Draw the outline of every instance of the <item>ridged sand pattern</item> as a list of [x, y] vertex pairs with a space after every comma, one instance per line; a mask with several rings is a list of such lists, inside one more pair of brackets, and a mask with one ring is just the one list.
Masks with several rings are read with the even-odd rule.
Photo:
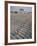
[[11, 27], [10, 30], [11, 28], [10, 33], [10, 39], [31, 39], [32, 37], [32, 13], [31, 12], [29, 13], [11, 13], [11, 18], [10, 16], [11, 20], [10, 18], [11, 22], [10, 23]]

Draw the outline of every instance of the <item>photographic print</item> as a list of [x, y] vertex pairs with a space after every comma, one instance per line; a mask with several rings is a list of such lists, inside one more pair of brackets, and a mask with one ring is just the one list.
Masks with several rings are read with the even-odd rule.
[[5, 32], [5, 44], [17, 44], [30, 43], [35, 43], [36, 41], [36, 34], [35, 36], [36, 32], [36, 22], [35, 18], [36, 14], [36, 9], [35, 5], [37, 4], [33, 3], [21, 2], [10, 2], [6, 1], [5, 4], [5, 19], [6, 17], [5, 22], [5, 30], [8, 30], [6, 31]]
[[10, 6], [10, 23], [11, 27], [10, 32], [10, 39], [31, 39], [32, 37], [32, 7], [26, 7], [14, 6]]

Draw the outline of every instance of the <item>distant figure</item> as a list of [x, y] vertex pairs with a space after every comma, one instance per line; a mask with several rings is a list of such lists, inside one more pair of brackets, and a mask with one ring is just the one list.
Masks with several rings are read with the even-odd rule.
[[17, 14], [19, 12], [15, 11], [13, 12]]
[[20, 9], [20, 12], [23, 13], [24, 11], [24, 9]]

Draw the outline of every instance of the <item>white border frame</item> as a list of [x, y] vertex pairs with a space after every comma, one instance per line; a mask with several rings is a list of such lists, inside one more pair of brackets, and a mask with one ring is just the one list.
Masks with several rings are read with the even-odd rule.
[[[16, 4], [8, 3], [8, 43], [12, 43], [23, 42], [27, 42], [34, 41], [34, 5], [24, 4]], [[19, 6], [28, 7], [32, 7], [32, 39], [24, 39], [20, 40], [22, 39], [16, 40], [10, 40], [10, 6]]]

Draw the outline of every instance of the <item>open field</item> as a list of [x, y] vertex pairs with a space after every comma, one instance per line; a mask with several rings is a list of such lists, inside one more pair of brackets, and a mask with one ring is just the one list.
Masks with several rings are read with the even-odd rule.
[[29, 39], [30, 38], [31, 40], [32, 36], [32, 13], [16, 13], [18, 14], [14, 13], [11, 13], [11, 17], [10, 21], [11, 19], [10, 26], [11, 24], [11, 28], [10, 32], [11, 30], [10, 37], [12, 39]]

